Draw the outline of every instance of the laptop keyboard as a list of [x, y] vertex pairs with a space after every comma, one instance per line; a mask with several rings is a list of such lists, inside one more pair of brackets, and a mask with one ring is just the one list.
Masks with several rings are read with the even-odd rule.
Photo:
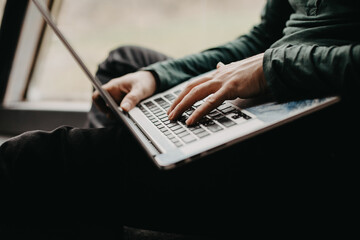
[[139, 108], [152, 123], [176, 146], [179, 147], [206, 137], [230, 127], [237, 125], [239, 119], [246, 120], [252, 119], [251, 117], [232, 105], [225, 102], [202, 118], [199, 122], [191, 126], [187, 126], [185, 122], [191, 114], [199, 106], [205, 101], [203, 100], [199, 101], [186, 111], [183, 114], [177, 121], [170, 121], [166, 113], [177, 96], [182, 90], [178, 90], [173, 93], [169, 93], [155, 99], [145, 101], [141, 104], [138, 105]]

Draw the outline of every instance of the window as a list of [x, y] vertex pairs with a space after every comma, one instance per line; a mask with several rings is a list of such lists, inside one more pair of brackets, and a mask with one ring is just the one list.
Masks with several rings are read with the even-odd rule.
[[5, 6], [6, 0], [0, 0], [0, 27], [1, 25], [3, 13]]
[[[62, 32], [82, 58], [94, 75], [98, 64], [106, 58], [109, 51], [119, 46], [128, 44], [139, 45], [154, 49], [173, 57], [179, 57], [227, 42], [246, 32], [255, 24], [259, 22], [261, 10], [266, 0], [180, 0], [76, 0], [41, 0], [51, 8], [52, 14]], [[12, 65], [7, 82], [2, 111], [10, 109], [14, 111], [27, 109], [22, 118], [23, 123], [31, 109], [36, 109], [33, 116], [29, 119], [31, 126], [20, 130], [37, 129], [52, 129], [58, 125], [68, 123], [60, 120], [66, 115], [71, 119], [76, 116], [79, 124], [84, 119], [91, 103], [92, 86], [80, 68], [62, 44], [53, 33], [51, 28], [47, 27], [35, 6], [29, 1]], [[15, 127], [22, 124], [17, 124], [15, 116], [19, 115], [6, 112], [0, 122], [0, 130], [9, 128], [8, 122]], [[42, 115], [52, 114], [56, 111], [62, 111], [61, 114], [42, 120], [38, 116], [40, 108]], [[17, 10], [16, 2], [10, 1], [13, 11]], [[6, 0], [0, 0], [0, 8], [4, 7]], [[16, 14], [8, 14], [16, 20]], [[40, 127], [49, 123], [48, 127]], [[54, 123], [50, 124], [53, 118]]]
[[[59, 27], [82, 57], [94, 74], [98, 64], [103, 61], [110, 50], [124, 44], [137, 44], [158, 50], [172, 56], [177, 57], [196, 52], [232, 39], [245, 32], [255, 23], [259, 20], [260, 10], [264, 2], [263, 0], [252, 1], [226, 0], [221, 1], [213, 0], [158, 0], [154, 1], [142, 0], [82, 0], [76, 1], [64, 0], [54, 4], [56, 19]], [[25, 96], [27, 101], [90, 101], [92, 88], [88, 80], [49, 27], [46, 32], [38, 58]]]

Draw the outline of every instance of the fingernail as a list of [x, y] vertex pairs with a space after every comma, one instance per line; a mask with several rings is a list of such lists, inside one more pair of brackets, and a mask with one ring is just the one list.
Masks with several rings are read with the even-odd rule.
[[174, 119], [173, 118], [174, 113], [172, 112], [168, 115], [168, 119], [170, 120]]
[[185, 125], [189, 125], [188, 126], [192, 124], [192, 122], [189, 118], [185, 123], [187, 124]]
[[126, 102], [122, 104], [121, 107], [123, 110], [128, 111], [129, 111], [130, 107], [130, 103]]

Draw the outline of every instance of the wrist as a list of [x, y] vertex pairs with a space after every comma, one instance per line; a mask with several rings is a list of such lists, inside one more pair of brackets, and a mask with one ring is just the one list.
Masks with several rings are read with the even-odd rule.
[[149, 94], [147, 95], [152, 95], [156, 92], [158, 83], [157, 82], [157, 77], [152, 71], [144, 70], [140, 70], [139, 73], [144, 76], [141, 77], [145, 80], [146, 80], [147, 86], [148, 84], [147, 89]]
[[140, 71], [146, 72], [151, 74], [153, 81], [155, 84], [155, 91], [153, 92], [157, 92], [160, 87], [161, 81], [160, 83], [160, 78], [156, 71], [152, 70], [142, 70]]

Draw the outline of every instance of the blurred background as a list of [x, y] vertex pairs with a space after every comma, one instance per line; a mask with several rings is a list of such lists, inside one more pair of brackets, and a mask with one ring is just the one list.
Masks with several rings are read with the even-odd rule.
[[0, 0], [0, 25], [1, 27], [2, 16], [6, 1], [7, 0]]
[[[255, 24], [259, 23], [261, 10], [266, 0], [263, 0], [165, 0], [55, 0], [57, 4], [53, 12], [54, 17], [58, 25], [75, 49], [83, 59], [93, 73], [95, 73], [98, 65], [107, 57], [108, 52], [119, 46], [128, 44], [144, 46], [164, 53], [173, 57], [179, 57], [200, 51], [213, 46], [227, 42], [245, 33]], [[62, 44], [53, 33], [51, 29], [47, 28], [40, 46], [40, 50], [31, 75], [25, 95], [26, 101], [36, 102], [41, 101], [64, 101], [91, 102], [92, 87], [88, 80]], [[5, 0], [0, 0], [1, 9]]]

